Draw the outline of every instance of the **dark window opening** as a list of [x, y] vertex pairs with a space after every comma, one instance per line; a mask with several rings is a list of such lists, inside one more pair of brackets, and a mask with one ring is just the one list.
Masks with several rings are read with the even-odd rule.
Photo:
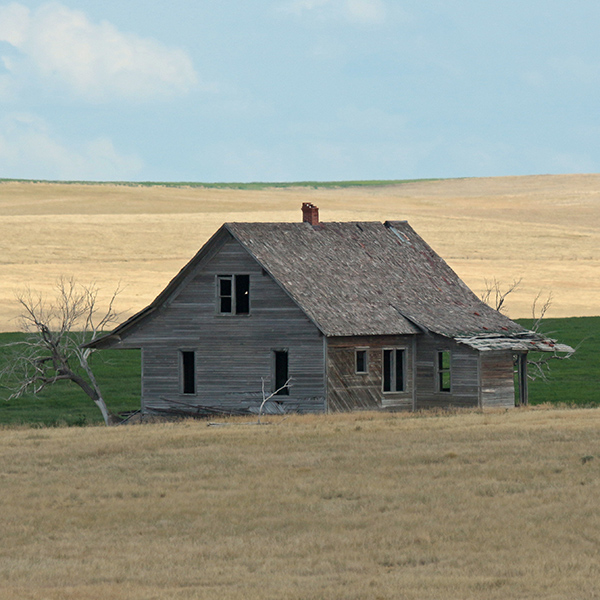
[[185, 394], [196, 394], [196, 378], [195, 351], [182, 351], [181, 354], [182, 378], [182, 392]]
[[355, 355], [356, 359], [355, 364], [355, 372], [358, 374], [364, 374], [368, 372], [367, 354], [367, 350], [357, 350]]
[[405, 390], [404, 372], [405, 366], [405, 349], [387, 349], [383, 351], [383, 392], [401, 392]]
[[289, 395], [289, 387], [286, 386], [289, 376], [288, 351], [274, 351], [274, 368], [275, 372], [274, 383], [274, 391], [278, 395]]
[[437, 352], [437, 375], [438, 391], [443, 392], [451, 392], [451, 352], [447, 350]]
[[236, 313], [237, 314], [249, 314], [249, 275], [236, 275], [235, 278]]
[[245, 315], [249, 314], [250, 304], [250, 275], [220, 275], [217, 279], [218, 307], [219, 314], [230, 314]]

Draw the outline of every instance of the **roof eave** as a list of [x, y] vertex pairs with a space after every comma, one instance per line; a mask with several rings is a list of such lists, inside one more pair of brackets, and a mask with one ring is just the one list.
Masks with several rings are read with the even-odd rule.
[[132, 328], [148, 317], [158, 309], [167, 303], [180, 287], [199, 262], [207, 255], [226, 229], [225, 224], [217, 230], [201, 248], [192, 259], [187, 262], [169, 283], [150, 304], [115, 328], [115, 329], [99, 338], [81, 347], [88, 348], [102, 349], [112, 347], [121, 342], [124, 336], [128, 335]]
[[506, 350], [516, 352], [541, 352], [570, 355], [574, 353], [575, 349], [568, 345], [559, 343], [555, 340], [532, 331], [524, 330], [525, 331], [512, 334], [486, 333], [481, 333], [468, 336], [457, 336], [453, 339], [460, 343], [482, 352]]

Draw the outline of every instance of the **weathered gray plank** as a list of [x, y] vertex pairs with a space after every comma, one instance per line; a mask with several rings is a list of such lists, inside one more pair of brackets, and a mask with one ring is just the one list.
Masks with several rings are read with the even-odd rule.
[[[276, 397], [286, 411], [321, 412], [325, 410], [323, 339], [317, 328], [235, 240], [231, 239], [223, 245], [219, 252], [198, 266], [168, 305], [159, 310], [145, 326], [129, 336], [126, 344], [143, 346], [143, 407], [168, 408], [168, 399], [185, 404], [203, 406], [218, 405], [227, 408], [249, 408], [262, 402], [261, 378], [265, 378], [267, 394], [272, 392], [273, 350], [286, 348], [289, 354], [289, 373], [293, 380], [289, 396]], [[224, 274], [250, 274], [250, 315], [219, 315], [216, 311], [215, 276]], [[179, 355], [180, 350], [190, 350], [196, 353], [197, 394], [181, 394]]]

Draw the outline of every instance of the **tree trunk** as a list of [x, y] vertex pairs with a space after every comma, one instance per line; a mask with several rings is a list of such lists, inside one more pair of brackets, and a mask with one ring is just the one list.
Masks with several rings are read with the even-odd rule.
[[110, 414], [103, 398], [99, 390], [96, 382], [94, 378], [92, 378], [92, 386], [84, 379], [80, 376], [72, 372], [71, 373], [71, 380], [79, 386], [94, 402], [101, 411], [106, 426], [111, 424]]

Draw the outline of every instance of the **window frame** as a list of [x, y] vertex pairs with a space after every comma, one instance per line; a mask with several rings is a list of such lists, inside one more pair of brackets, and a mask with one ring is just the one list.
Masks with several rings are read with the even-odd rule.
[[[382, 363], [381, 372], [382, 382], [381, 386], [383, 394], [390, 394], [405, 393], [407, 390], [407, 347], [389, 347], [387, 348], [382, 348]], [[390, 389], [386, 391], [386, 352], [390, 352], [391, 361], [390, 362], [389, 385]], [[402, 358], [400, 363], [402, 380], [400, 389], [398, 387], [398, 352]]]
[[[250, 313], [250, 275], [245, 273], [239, 273], [237, 274], [220, 274], [216, 275], [215, 284], [215, 289], [216, 301], [215, 306], [217, 315], [222, 316], [248, 316]], [[244, 301], [238, 294], [242, 280], [241, 278], [245, 279], [246, 283], [243, 288], [248, 296]], [[228, 281], [230, 285], [229, 294], [222, 294], [222, 282]], [[228, 300], [230, 305], [230, 310], [226, 311], [223, 310], [223, 300]], [[246, 306], [246, 310], [239, 310], [242, 305]]]
[[[437, 349], [435, 356], [435, 367], [436, 389], [437, 393], [447, 394], [452, 393], [452, 351], [449, 349]], [[447, 366], [444, 366], [444, 356], [447, 356]], [[447, 377], [447, 387], [444, 382], [444, 381]]]
[[[369, 373], [369, 348], [358, 347], [360, 348], [355, 348], [354, 363], [354, 373], [357, 375], [364, 375]], [[363, 370], [359, 370], [359, 354], [364, 354], [363, 361]]]

